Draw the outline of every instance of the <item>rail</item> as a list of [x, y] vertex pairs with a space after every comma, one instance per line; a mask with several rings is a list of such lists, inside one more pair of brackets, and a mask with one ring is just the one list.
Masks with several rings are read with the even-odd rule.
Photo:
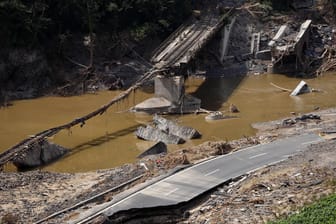
[[48, 216], [33, 223], [35, 224], [39, 224], [44, 222], [48, 220], [56, 217], [61, 214], [77, 208], [86, 204], [93, 201], [98, 198], [109, 193], [116, 191], [140, 179], [145, 175], [143, 174], [140, 175], [135, 177], [119, 185], [106, 190], [105, 191], [91, 197], [87, 199], [77, 203], [74, 205], [70, 207], [63, 209]]

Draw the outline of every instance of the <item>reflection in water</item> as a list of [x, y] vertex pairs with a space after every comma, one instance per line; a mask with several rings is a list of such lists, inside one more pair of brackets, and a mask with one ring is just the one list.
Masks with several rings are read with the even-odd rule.
[[[177, 119], [181, 124], [193, 127], [199, 130], [203, 135], [201, 139], [190, 141], [180, 146], [170, 145], [168, 149], [172, 150], [182, 147], [187, 147], [211, 140], [227, 140], [239, 138], [245, 135], [251, 135], [255, 133], [250, 124], [254, 122], [273, 120], [283, 117], [290, 116], [290, 112], [301, 113], [311, 111], [317, 106], [322, 109], [336, 105], [336, 90], [335, 86], [336, 76], [331, 74], [315, 79], [304, 80], [313, 88], [324, 90], [320, 93], [312, 93], [294, 97], [290, 97], [288, 92], [283, 92], [271, 86], [270, 82], [287, 88], [292, 89], [299, 83], [299, 79], [278, 75], [265, 75], [231, 78], [210, 78], [205, 80], [194, 78], [189, 79], [186, 84], [186, 91], [202, 99], [202, 107], [209, 110], [219, 110], [229, 115], [228, 110], [230, 102], [236, 105], [241, 112], [236, 119], [221, 120], [210, 122], [204, 120], [205, 114], [192, 114], [181, 116], [175, 115], [168, 118]], [[103, 115], [89, 120], [83, 128], [75, 127], [68, 131], [62, 131], [50, 140], [54, 142], [71, 149], [72, 153], [63, 159], [43, 169], [64, 172], [78, 172], [112, 167], [135, 161], [136, 157], [153, 143], [143, 141], [136, 138], [133, 133], [137, 126], [141, 125], [151, 120], [151, 116], [147, 115], [127, 113], [119, 113], [138, 103], [152, 96], [149, 92], [138, 91], [136, 95], [110, 109]], [[34, 100], [24, 100], [14, 102], [14, 106], [0, 110], [0, 151], [3, 151], [30, 135], [51, 127], [67, 122], [90, 112], [112, 99], [119, 92], [101, 92], [95, 95], [91, 94], [87, 95], [63, 98], [59, 97], [47, 97]]]

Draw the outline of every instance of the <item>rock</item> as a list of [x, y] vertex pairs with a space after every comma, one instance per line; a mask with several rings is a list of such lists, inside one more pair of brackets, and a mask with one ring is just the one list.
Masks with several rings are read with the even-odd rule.
[[144, 152], [139, 155], [138, 158], [142, 158], [149, 155], [154, 155], [163, 153], [167, 153], [167, 148], [166, 144], [160, 141], [160, 142], [157, 143], [153, 146], [148, 149]]
[[181, 144], [185, 142], [185, 140], [175, 135], [169, 134], [168, 134], [157, 128], [151, 127], [152, 126], [147, 126], [145, 127], [141, 126], [136, 130], [135, 134], [138, 138], [150, 141], [156, 141], [154, 142], [161, 141], [167, 144]]
[[239, 113], [240, 112], [237, 107], [233, 104], [230, 104], [230, 108], [229, 109], [231, 113]]
[[165, 132], [169, 134], [172, 134], [184, 139], [192, 139], [201, 137], [201, 134], [195, 129], [190, 127], [182, 126], [181, 126], [174, 122], [159, 116], [155, 115], [153, 119], [153, 120], [156, 125], [156, 127]]
[[35, 144], [31, 146], [30, 147], [24, 155], [20, 156], [13, 161], [14, 165], [20, 169], [23, 169], [32, 168], [48, 164], [55, 160], [60, 158], [66, 154], [69, 150], [59, 145], [53, 143], [49, 143], [47, 140], [43, 140], [43, 141]]

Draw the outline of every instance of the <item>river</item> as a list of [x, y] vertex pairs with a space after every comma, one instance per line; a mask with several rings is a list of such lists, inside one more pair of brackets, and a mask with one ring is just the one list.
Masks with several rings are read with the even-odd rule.
[[[228, 140], [237, 139], [243, 136], [250, 136], [255, 134], [255, 130], [251, 127], [251, 123], [272, 120], [290, 116], [290, 112], [302, 113], [312, 111], [318, 107], [322, 109], [336, 106], [336, 74], [327, 74], [318, 78], [305, 80], [311, 87], [322, 91], [291, 97], [288, 92], [284, 92], [270, 85], [271, 82], [286, 88], [293, 89], [302, 79], [279, 75], [264, 74], [252, 76], [229, 78], [189, 78], [186, 83], [186, 91], [202, 100], [202, 108], [210, 110], [219, 110], [228, 114], [229, 103], [235, 104], [241, 112], [237, 114], [238, 118], [208, 122], [204, 118], [207, 114], [172, 115], [167, 118], [178, 120], [180, 124], [193, 127], [202, 132], [202, 138], [197, 140], [189, 141], [180, 146], [169, 145], [169, 150], [174, 150], [185, 147], [199, 144], [206, 141]], [[114, 106], [105, 113], [86, 122], [84, 127], [75, 127], [70, 130], [62, 131], [49, 140], [71, 149], [71, 153], [57, 162], [43, 168], [44, 170], [60, 172], [80, 172], [115, 167], [127, 163], [134, 162], [139, 154], [154, 143], [137, 139], [134, 135], [135, 128], [151, 120], [151, 116], [143, 114], [137, 114], [125, 112], [130, 107], [153, 95], [147, 91], [138, 90], [134, 95]], [[45, 129], [62, 124], [88, 113], [106, 103], [119, 93], [118, 91], [103, 91], [98, 93], [69, 97], [45, 97], [37, 99], [14, 101], [14, 105], [0, 110], [0, 153], [28, 136], [39, 132]]]

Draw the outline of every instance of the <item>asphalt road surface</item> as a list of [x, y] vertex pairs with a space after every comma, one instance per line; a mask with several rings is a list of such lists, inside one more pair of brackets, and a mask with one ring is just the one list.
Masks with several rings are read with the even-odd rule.
[[165, 206], [174, 205], [179, 203], [188, 201], [201, 194], [229, 180], [240, 176], [262, 167], [284, 160], [300, 151], [306, 149], [308, 145], [322, 141], [320, 137], [314, 134], [307, 134], [299, 136], [292, 137], [285, 139], [276, 141], [269, 144], [264, 144], [258, 145], [212, 159], [193, 166], [166, 178], [126, 197], [122, 199], [115, 199], [111, 201], [92, 208], [80, 214], [77, 220], [71, 220], [70, 223], [84, 223], [98, 214], [102, 214], [110, 216], [117, 212], [134, 208], [147, 208], [159, 206]]

